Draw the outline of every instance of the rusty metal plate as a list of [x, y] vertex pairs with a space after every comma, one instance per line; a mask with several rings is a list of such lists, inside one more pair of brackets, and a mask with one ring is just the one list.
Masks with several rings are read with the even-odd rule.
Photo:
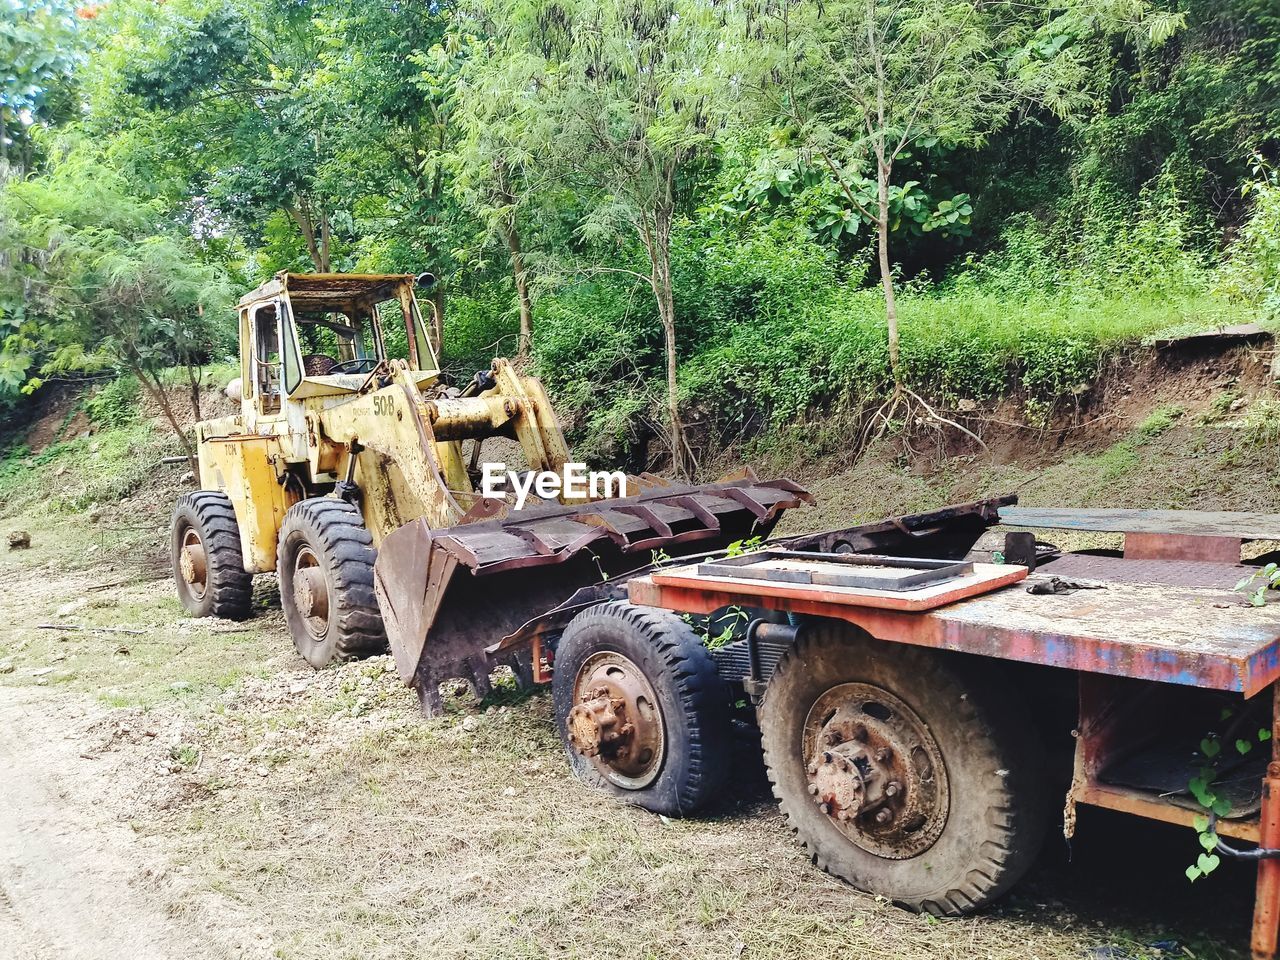
[[695, 567], [698, 577], [756, 579], [787, 583], [903, 591], [915, 589], [974, 573], [973, 562], [884, 556], [867, 554], [833, 553], [771, 549], [755, 553], [705, 562]]
[[1154, 588], [1143, 584], [1113, 583], [1101, 589], [1062, 595], [1030, 595], [1021, 589], [1001, 591], [937, 612], [938, 628], [946, 640], [972, 652], [1087, 671], [1253, 693], [1280, 677], [1280, 603], [1258, 608], [1248, 606], [1239, 595], [1201, 588], [1175, 587]]
[[464, 678], [482, 695], [488, 688], [488, 675], [497, 664], [510, 661], [514, 670], [530, 670], [527, 652], [509, 647], [488, 648], [497, 640], [572, 597], [579, 588], [648, 565], [656, 548], [675, 558], [695, 552], [702, 557], [734, 541], [757, 535], [767, 536], [782, 511], [813, 499], [806, 491], [788, 480], [762, 481], [751, 479], [705, 485], [656, 487], [640, 495], [573, 506], [552, 505], [516, 511], [499, 520], [481, 520], [433, 531], [422, 518], [391, 531], [380, 544], [375, 565], [375, 588], [399, 674], [418, 689], [425, 712], [436, 715], [443, 709], [438, 687], [442, 679]]
[[1206, 561], [1233, 564], [1238, 563], [1241, 558], [1242, 539], [1238, 537], [1222, 537], [1191, 534], [1149, 533], [1129, 532], [1125, 534], [1124, 557], [1137, 560], [1173, 560]]
[[695, 541], [717, 541], [731, 530], [750, 530], [752, 523], [770, 527], [782, 511], [813, 499], [806, 491], [788, 480], [764, 481], [743, 480], [709, 485], [660, 487], [637, 496], [567, 507], [558, 505], [513, 511], [502, 519], [464, 524], [433, 533], [434, 541], [479, 576], [522, 567], [560, 563], [597, 541], [608, 540], [625, 553], [639, 553]]
[[[888, 554], [897, 551], [908, 552], [915, 556], [962, 559], [984, 531], [998, 520], [997, 510], [1001, 506], [1016, 503], [1016, 496], [1009, 495], [977, 502], [950, 506], [920, 514], [907, 515], [846, 528], [776, 540], [771, 545], [797, 550], [844, 551], [856, 549]], [[652, 563], [580, 589], [556, 607], [540, 610], [533, 618], [522, 624], [489, 649], [490, 654], [523, 646], [541, 634], [561, 630], [577, 612], [603, 600], [627, 598], [627, 581], [660, 569], [660, 565]], [[704, 544], [695, 544], [699, 556], [724, 556], [724, 551], [709, 550]], [[671, 486], [665, 482], [653, 486]]]
[[1171, 586], [1206, 587], [1229, 590], [1243, 578], [1256, 572], [1258, 568], [1238, 564], [1185, 560], [1138, 560], [1126, 558], [1080, 554], [1067, 554], [1042, 564], [1040, 569], [1051, 575], [1069, 579], [1089, 579], [1109, 582], [1136, 583]]

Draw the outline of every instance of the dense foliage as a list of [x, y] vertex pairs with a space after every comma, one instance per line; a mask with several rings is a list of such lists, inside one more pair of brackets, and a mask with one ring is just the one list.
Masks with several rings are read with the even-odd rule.
[[462, 379], [497, 353], [524, 356], [549, 385], [585, 456], [640, 466], [779, 437], [779, 429], [841, 406], [868, 408], [897, 382], [952, 408], [1015, 392], [1035, 417], [1086, 386], [1109, 349], [1173, 327], [1209, 323], [1218, 315], [1271, 317], [1280, 306], [1280, 188], [1272, 171], [1280, 125], [1280, 20], [1269, 0], [1082, 0], [1053, 7], [951, 0], [759, 0], [734, 6], [706, 0], [490, 0], [426, 5], [393, 0], [117, 0], [74, 7], [64, 0], [0, 0], [0, 405], [18, 403], [44, 379], [110, 367], [149, 385], [160, 367], [222, 360], [232, 348], [229, 297], [278, 270], [434, 271], [447, 373]]

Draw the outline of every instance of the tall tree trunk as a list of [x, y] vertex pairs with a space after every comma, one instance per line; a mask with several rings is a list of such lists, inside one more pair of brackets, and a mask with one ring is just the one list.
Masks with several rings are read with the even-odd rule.
[[688, 477], [690, 467], [683, 427], [678, 410], [677, 350], [674, 297], [670, 261], [670, 245], [671, 213], [670, 208], [661, 208], [656, 212], [653, 234], [648, 240], [652, 271], [652, 284], [664, 335], [667, 390], [666, 402], [673, 468], [678, 477]]
[[320, 259], [321, 265], [319, 269], [321, 273], [331, 273], [331, 229], [327, 214], [321, 206], [319, 214], [320, 240]]
[[532, 341], [532, 310], [528, 279], [516, 218], [513, 213], [508, 219], [503, 231], [509, 251], [513, 278], [518, 300], [520, 324], [517, 357], [523, 361], [530, 356]]
[[141, 364], [131, 355], [127, 361], [130, 370], [161, 408], [172, 430], [179, 441], [187, 458], [194, 461], [194, 451], [184, 430], [177, 420], [163, 384], [159, 377], [149, 378]]
[[203, 419], [202, 415], [200, 397], [200, 386], [202, 367], [197, 364], [188, 363], [184, 365], [187, 373], [189, 386], [189, 397], [192, 411], [195, 421], [199, 422]]
[[327, 272], [325, 261], [317, 241], [315, 227], [312, 221], [308, 205], [305, 200], [299, 200], [298, 205], [285, 208], [298, 227], [303, 236], [311, 260], [316, 271], [322, 273]]
[[900, 366], [900, 343], [895, 291], [889, 256], [889, 228], [888, 195], [889, 168], [882, 160], [878, 165], [878, 219], [877, 223], [879, 266], [885, 303], [888, 332], [888, 349], [891, 374], [893, 378], [895, 394], [901, 390], [902, 382]]

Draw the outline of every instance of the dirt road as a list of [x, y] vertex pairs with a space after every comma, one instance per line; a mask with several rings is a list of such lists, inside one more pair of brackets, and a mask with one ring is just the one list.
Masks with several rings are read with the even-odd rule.
[[104, 721], [107, 711], [95, 705], [71, 706], [64, 698], [12, 688], [0, 688], [0, 940], [6, 956], [19, 960], [168, 960], [179, 957], [195, 960], [225, 956], [223, 951], [213, 952], [209, 929], [195, 929], [187, 919], [169, 913], [159, 887], [168, 868], [120, 818], [117, 809], [120, 786], [109, 774], [112, 765], [92, 757], [93, 729]]

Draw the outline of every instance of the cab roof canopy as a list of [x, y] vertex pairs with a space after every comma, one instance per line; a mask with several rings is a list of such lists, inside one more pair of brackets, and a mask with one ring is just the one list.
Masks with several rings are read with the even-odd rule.
[[239, 306], [245, 307], [286, 293], [295, 312], [301, 314], [321, 312], [355, 313], [375, 303], [395, 297], [397, 288], [402, 283], [414, 281], [414, 274], [304, 274], [282, 271], [240, 299]]

